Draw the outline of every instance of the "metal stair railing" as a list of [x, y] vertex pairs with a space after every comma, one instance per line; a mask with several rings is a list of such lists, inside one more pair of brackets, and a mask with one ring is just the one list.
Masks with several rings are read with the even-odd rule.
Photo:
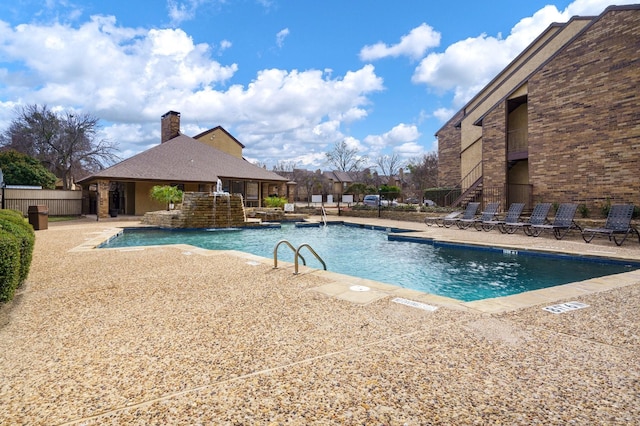
[[274, 269], [277, 269], [277, 252], [280, 245], [284, 244], [288, 246], [296, 255], [296, 264], [297, 262], [297, 256], [301, 256], [303, 263], [303, 265], [306, 265], [306, 260], [302, 256], [298, 254], [296, 248], [287, 240], [280, 240], [275, 246], [273, 251], [274, 259]]
[[313, 249], [309, 244], [304, 243], [297, 248], [294, 263], [295, 266], [294, 275], [298, 275], [298, 259], [300, 250], [305, 247], [315, 256], [317, 260], [321, 262], [325, 271], [327, 270], [326, 265], [326, 264], [320, 256]]
[[275, 246], [273, 251], [274, 255], [274, 269], [278, 268], [277, 267], [277, 255], [279, 246], [283, 244], [287, 245], [294, 253], [294, 275], [298, 275], [299, 263], [298, 259], [302, 259], [303, 265], [307, 266], [306, 265], [306, 261], [300, 253], [301, 248], [307, 248], [316, 258], [322, 265], [324, 270], [327, 270], [326, 264], [324, 261], [310, 245], [306, 243], [301, 244], [297, 249], [287, 240], [280, 240]]
[[460, 202], [468, 193], [476, 188], [482, 182], [483, 172], [483, 162], [481, 161], [475, 166], [463, 177], [458, 185], [451, 191], [445, 195], [445, 205], [449, 206], [453, 206]]

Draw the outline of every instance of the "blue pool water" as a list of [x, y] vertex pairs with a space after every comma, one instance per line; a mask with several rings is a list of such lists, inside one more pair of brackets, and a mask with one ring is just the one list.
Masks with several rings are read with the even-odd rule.
[[[603, 259], [599, 260], [531, 252], [517, 252], [442, 243], [418, 243], [397, 233], [389, 238], [385, 229], [366, 229], [359, 226], [333, 225], [322, 227], [297, 227], [293, 224], [284, 224], [280, 227], [255, 229], [194, 231], [186, 230], [128, 229], [120, 236], [101, 246], [107, 248], [184, 243], [211, 250], [237, 250], [273, 259], [273, 250], [278, 241], [286, 239], [296, 247], [306, 242], [322, 257], [330, 271], [387, 283], [465, 301], [470, 301], [503, 296], [638, 269], [640, 265]], [[282, 244], [278, 251], [278, 260], [293, 262], [293, 252]], [[321, 269], [322, 265], [305, 248], [301, 252], [308, 266]]]

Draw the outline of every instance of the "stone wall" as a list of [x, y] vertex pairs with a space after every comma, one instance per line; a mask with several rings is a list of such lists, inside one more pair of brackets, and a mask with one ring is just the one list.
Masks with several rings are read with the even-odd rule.
[[226, 228], [247, 226], [246, 218], [242, 196], [237, 194], [226, 195], [212, 194], [205, 192], [184, 192], [181, 210], [148, 212], [143, 216], [142, 223], [165, 228]]
[[529, 116], [529, 171], [535, 200], [585, 203], [590, 210], [597, 208], [609, 199], [613, 202], [629, 202], [640, 206], [640, 92], [638, 88], [640, 67], [640, 8], [628, 10], [613, 10], [599, 18], [569, 46], [554, 57], [529, 80], [528, 110]]

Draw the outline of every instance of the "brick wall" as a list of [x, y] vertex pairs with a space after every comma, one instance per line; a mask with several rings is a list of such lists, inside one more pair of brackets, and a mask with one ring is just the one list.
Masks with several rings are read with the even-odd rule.
[[[505, 102], [502, 102], [489, 113], [483, 120], [482, 152], [483, 166], [483, 188], [498, 188], [502, 189], [505, 187], [507, 166], [506, 163], [506, 117]], [[500, 201], [502, 210], [506, 210], [506, 199], [496, 200]], [[503, 198], [505, 193], [502, 193]]]
[[590, 210], [597, 208], [608, 198], [615, 202], [632, 202], [640, 206], [640, 8], [629, 10], [613, 10], [603, 15], [572, 43], [549, 62], [529, 80], [528, 108], [529, 120], [529, 171], [535, 200], [584, 202]]
[[437, 133], [438, 143], [438, 187], [453, 187], [459, 184], [461, 179], [461, 161], [460, 157], [461, 149], [461, 131], [459, 127], [454, 126], [462, 117], [462, 111], [460, 111]]

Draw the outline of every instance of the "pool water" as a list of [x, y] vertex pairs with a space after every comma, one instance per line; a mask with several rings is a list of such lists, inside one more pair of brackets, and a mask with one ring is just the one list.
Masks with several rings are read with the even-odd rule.
[[[428, 244], [389, 238], [385, 229], [366, 229], [359, 226], [333, 225], [321, 227], [297, 227], [293, 224], [283, 224], [279, 227], [252, 229], [194, 231], [188, 230], [128, 229], [120, 236], [102, 245], [103, 248], [125, 247], [182, 243], [213, 250], [237, 250], [268, 258], [273, 258], [273, 250], [278, 241], [285, 239], [297, 247], [304, 243], [309, 244], [325, 262], [329, 271], [374, 280], [464, 301], [470, 301], [503, 296], [639, 269], [640, 265], [627, 262], [536, 253], [438, 243]], [[279, 245], [278, 260], [293, 262], [293, 251], [284, 245]], [[322, 269], [322, 265], [304, 247], [300, 252], [310, 267]]]

